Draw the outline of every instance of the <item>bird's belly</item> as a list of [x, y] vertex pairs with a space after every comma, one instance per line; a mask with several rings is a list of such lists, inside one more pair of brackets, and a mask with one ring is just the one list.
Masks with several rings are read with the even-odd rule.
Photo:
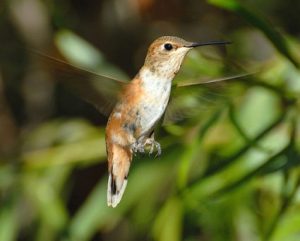
[[140, 116], [137, 120], [137, 123], [141, 130], [140, 136], [141, 136], [145, 135], [151, 131], [162, 116], [165, 111], [167, 105], [169, 100], [170, 92], [170, 88], [167, 87], [161, 91], [157, 91], [154, 93], [150, 93], [145, 96], [139, 105], [138, 109], [139, 109]]

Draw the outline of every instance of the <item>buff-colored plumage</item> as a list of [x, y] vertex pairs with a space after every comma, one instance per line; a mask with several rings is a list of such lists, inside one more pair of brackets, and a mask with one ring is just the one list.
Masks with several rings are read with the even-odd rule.
[[172, 81], [178, 71], [187, 52], [194, 47], [213, 44], [223, 44], [227, 42], [194, 43], [189, 42], [177, 37], [165, 36], [157, 39], [150, 45], [144, 64], [136, 76], [124, 89], [119, 100], [112, 112], [109, 118], [106, 129], [106, 141], [108, 160], [109, 180], [108, 178], [107, 200], [108, 206], [116, 207], [120, 201], [124, 193], [127, 184], [128, 174], [132, 158], [134, 152], [144, 152], [144, 146], [150, 146], [150, 153], [155, 147], [159, 155], [161, 151], [159, 143], [154, 140], [153, 129], [162, 116], [166, 109], [170, 96]]
[[[187, 52], [191, 49], [198, 46], [211, 45], [228, 44], [229, 42], [223, 41], [219, 41], [203, 43], [195, 43], [189, 42], [177, 37], [165, 36], [157, 39], [150, 45], [148, 51], [144, 64], [132, 81], [128, 83], [102, 75], [92, 73], [52, 57], [40, 53], [36, 53], [62, 66], [68, 70], [76, 72], [78, 78], [64, 78], [64, 83], [75, 92], [88, 102], [92, 104], [104, 115], [110, 113], [106, 129], [106, 143], [109, 175], [107, 193], [107, 202], [108, 206], [116, 207], [120, 201], [127, 185], [128, 173], [134, 152], [143, 152], [146, 146], [150, 146], [150, 154], [155, 148], [160, 155], [161, 151], [159, 143], [154, 140], [153, 129], [165, 112], [170, 96], [172, 81], [178, 71]], [[242, 77], [246, 75], [240, 75], [232, 78]], [[93, 77], [87, 81], [86, 76]], [[112, 111], [111, 106], [115, 106]]]
[[[175, 37], [162, 37], [155, 40], [150, 46], [145, 61], [144, 65], [136, 76], [123, 91], [119, 101], [110, 115], [106, 130], [106, 140], [108, 159], [109, 178], [108, 182], [107, 201], [108, 205], [114, 207], [119, 203], [121, 199], [127, 184], [128, 173], [132, 158], [134, 152], [144, 152], [144, 145], [150, 145], [153, 149], [155, 146], [160, 153], [160, 146], [151, 135], [155, 125], [163, 115], [169, 99], [172, 80], [179, 69], [185, 55], [191, 47], [187, 47], [192, 44], [182, 39]], [[170, 44], [173, 49], [167, 50], [164, 44]]]

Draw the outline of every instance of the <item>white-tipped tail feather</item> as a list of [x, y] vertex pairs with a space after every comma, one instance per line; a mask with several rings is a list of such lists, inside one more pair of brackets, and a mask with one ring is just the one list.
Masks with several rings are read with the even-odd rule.
[[112, 174], [109, 174], [108, 182], [107, 195], [107, 205], [112, 207], [114, 208], [118, 205], [121, 200], [127, 185], [127, 180], [126, 178], [121, 181], [121, 183], [116, 181], [113, 177], [112, 179]]
[[107, 205], [112, 207], [116, 207], [121, 200], [125, 190], [127, 183], [128, 174], [132, 158], [132, 153], [129, 147], [125, 147], [118, 144], [110, 143], [112, 142], [107, 141], [108, 157], [108, 172], [109, 174], [107, 190]]

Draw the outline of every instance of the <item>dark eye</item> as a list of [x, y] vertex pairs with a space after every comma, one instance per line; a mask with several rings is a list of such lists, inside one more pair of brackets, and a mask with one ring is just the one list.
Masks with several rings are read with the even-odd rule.
[[167, 42], [164, 46], [164, 48], [168, 51], [172, 50], [173, 48], [172, 44], [168, 43]]

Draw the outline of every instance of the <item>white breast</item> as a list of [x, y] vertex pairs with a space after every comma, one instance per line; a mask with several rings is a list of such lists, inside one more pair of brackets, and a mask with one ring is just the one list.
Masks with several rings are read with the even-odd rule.
[[158, 75], [153, 74], [149, 69], [143, 69], [140, 73], [140, 77], [142, 81], [142, 86], [145, 93], [145, 97], [141, 102], [139, 107], [140, 113], [140, 125], [142, 129], [142, 135], [146, 134], [153, 129], [154, 125], [157, 123], [164, 113], [169, 100], [171, 88], [172, 79], [167, 79]]

